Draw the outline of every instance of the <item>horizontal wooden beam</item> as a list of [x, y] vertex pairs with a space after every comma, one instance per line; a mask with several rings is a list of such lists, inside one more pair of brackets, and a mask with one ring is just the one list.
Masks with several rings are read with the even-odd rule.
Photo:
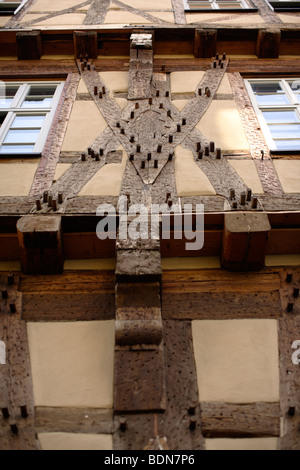
[[221, 437], [225, 438], [244, 437], [276, 437], [280, 435], [280, 407], [279, 403], [264, 403], [242, 404], [235, 404], [212, 402], [200, 402], [202, 430], [204, 437], [214, 438]]
[[41, 407], [35, 407], [35, 428], [37, 433], [52, 432], [86, 433], [91, 434], [111, 434], [113, 430], [113, 411], [110, 409], [84, 408]]

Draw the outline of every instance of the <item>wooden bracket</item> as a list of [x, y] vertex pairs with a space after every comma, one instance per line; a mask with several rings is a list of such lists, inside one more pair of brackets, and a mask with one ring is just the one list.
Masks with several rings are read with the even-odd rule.
[[98, 55], [98, 35], [96, 31], [74, 31], [74, 49], [75, 57], [79, 59], [80, 57], [84, 58], [87, 57], [91, 59], [96, 59]]
[[196, 58], [210, 58], [216, 55], [217, 35], [217, 30], [213, 29], [195, 29], [194, 46], [194, 54]]
[[18, 60], [39, 60], [42, 55], [42, 48], [41, 31], [22, 31], [16, 33], [17, 51]]
[[258, 33], [256, 49], [256, 54], [258, 58], [278, 58], [279, 54], [281, 35], [281, 30], [259, 30]]
[[58, 274], [63, 272], [63, 266], [64, 262], [62, 244], [61, 216], [23, 216], [17, 223], [17, 230], [19, 243], [22, 272], [28, 274]]
[[262, 269], [265, 265], [265, 257], [267, 248], [268, 234], [271, 228], [267, 214], [261, 213], [244, 213], [230, 213], [225, 215], [224, 229], [223, 234], [223, 245], [221, 263], [223, 268], [233, 271], [250, 271]]

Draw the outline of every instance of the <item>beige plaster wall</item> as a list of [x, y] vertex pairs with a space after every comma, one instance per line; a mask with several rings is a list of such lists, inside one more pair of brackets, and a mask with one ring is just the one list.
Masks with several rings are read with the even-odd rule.
[[21, 24], [23, 23], [30, 22], [34, 21], [34, 26], [52, 26], [75, 25], [82, 25], [87, 14], [83, 13], [70, 13], [66, 14], [58, 15], [54, 17], [43, 20], [38, 20], [44, 16], [46, 16], [42, 13], [37, 14], [29, 13], [24, 16], [20, 22]]
[[170, 0], [151, 0], [151, 2], [148, 2], [144, 0], [124, 0], [122, 3], [141, 10], [150, 10], [171, 9], [172, 11], [172, 1]]
[[113, 376], [114, 354], [114, 321], [99, 321], [83, 322], [75, 322], [27, 323], [27, 331], [33, 382], [33, 387], [35, 406], [80, 407], [111, 408], [113, 403]]
[[106, 15], [104, 23], [107, 24], [147, 24], [152, 23], [152, 22], [145, 18], [136, 14], [127, 11], [121, 10], [109, 10]]
[[171, 93], [194, 93], [196, 90], [199, 83], [202, 79], [205, 73], [204, 71], [184, 71], [180, 72], [172, 72], [170, 75]]
[[279, 178], [281, 184], [285, 193], [300, 193], [300, 160], [273, 160], [274, 165]]
[[214, 439], [205, 439], [206, 450], [267, 450], [277, 450], [278, 440], [277, 438], [245, 438], [239, 439], [219, 438]]
[[215, 141], [216, 147], [220, 147], [224, 151], [237, 151], [241, 152], [245, 151], [249, 151], [249, 146], [237, 106], [233, 100], [213, 100], [208, 109], [196, 127], [201, 132], [211, 141]]
[[300, 23], [300, 16], [293, 14], [279, 13], [277, 14], [279, 18], [283, 23], [298, 24]]
[[199, 168], [194, 160], [194, 157], [191, 151], [184, 149], [181, 145], [175, 148], [175, 175], [177, 192], [179, 196], [186, 196], [215, 195], [216, 193], [208, 178], [203, 171]]
[[273, 402], [279, 402], [279, 366], [277, 320], [268, 320], [246, 319], [242, 320], [196, 320], [192, 322], [192, 331], [200, 401], [211, 401], [233, 403]]
[[70, 118], [65, 137], [62, 148], [62, 151], [85, 151], [89, 145], [93, 143], [97, 136], [107, 127], [107, 123], [101, 114], [96, 105], [93, 101], [75, 101], [73, 107]]
[[58, 163], [56, 167], [54, 178], [55, 182], [56, 181], [72, 166], [72, 164], [62, 163]]
[[208, 21], [210, 24], [217, 23], [231, 24], [252, 25], [261, 24], [265, 23], [262, 17], [258, 14], [235, 14], [223, 12], [224, 13], [186, 13], [186, 18], [187, 24], [200, 23], [204, 23]]
[[181, 100], [173, 100], [172, 103], [177, 109], [181, 112], [189, 101], [190, 100], [186, 100], [185, 99]]
[[112, 435], [94, 434], [79, 434], [71, 433], [55, 432], [53, 433], [39, 433], [38, 438], [41, 446], [41, 450], [52, 450], [65, 451], [69, 450], [73, 451], [80, 450], [113, 450]]
[[262, 185], [256, 168], [254, 160], [237, 160], [229, 159], [228, 161], [244, 182], [247, 186], [247, 187], [251, 188], [253, 193], [258, 194], [262, 194], [264, 193]]
[[217, 91], [217, 94], [232, 94], [232, 89], [229, 80], [228, 75], [229, 74], [225, 73], [223, 78]]
[[0, 196], [28, 196], [29, 194], [38, 165], [38, 160], [37, 163], [4, 163], [0, 162]]
[[82, 189], [79, 194], [79, 196], [119, 196], [121, 188], [122, 182], [127, 160], [127, 154], [123, 151], [122, 163], [113, 163], [104, 165], [94, 176]]
[[[54, 12], [61, 11], [61, 10], [74, 7], [79, 4], [78, 0], [50, 0], [52, 1], [46, 0], [36, 0], [33, 5], [30, 9], [36, 12], [44, 12], [49, 11]], [[88, 10], [89, 6], [88, 4], [84, 9]]]
[[110, 91], [110, 96], [113, 97], [114, 93], [119, 92], [127, 93], [128, 91], [129, 79], [129, 74], [128, 72], [116, 71], [109, 71], [107, 72], [102, 72], [99, 74], [101, 79], [102, 79], [107, 87]]

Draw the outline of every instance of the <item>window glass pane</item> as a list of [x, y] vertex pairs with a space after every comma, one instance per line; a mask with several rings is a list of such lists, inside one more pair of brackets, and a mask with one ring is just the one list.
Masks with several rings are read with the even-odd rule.
[[288, 122], [286, 123], [293, 122], [299, 122], [299, 118], [296, 112], [294, 111], [283, 111], [279, 110], [277, 111], [263, 111], [262, 113], [267, 123], [280, 123]]
[[14, 97], [19, 87], [17, 86], [4, 86], [0, 85], [0, 108], [3, 108], [10, 107]]
[[270, 94], [266, 95], [255, 95], [258, 105], [262, 105], [260, 106], [267, 105], [277, 105], [288, 104], [290, 103], [288, 98], [286, 95], [282, 94], [274, 95], [276, 94]]
[[300, 149], [300, 139], [298, 140], [275, 140], [276, 146], [278, 150], [296, 150]]
[[300, 125], [295, 125], [289, 124], [291, 125], [271, 125], [269, 128], [274, 139], [279, 138], [287, 139], [291, 139], [299, 137], [300, 139]]
[[224, 2], [224, 4], [218, 3], [220, 9], [231, 9], [229, 8], [236, 9], [240, 9], [244, 7], [238, 3], [229, 3], [225, 4]]
[[37, 115], [35, 116], [16, 116], [11, 126], [11, 128], [41, 128], [45, 119], [45, 115]]
[[251, 85], [254, 92], [258, 105], [268, 105], [275, 104], [273, 105], [279, 104], [277, 105], [284, 104], [289, 104], [289, 98], [285, 95], [283, 90], [279, 82], [267, 82], [263, 83], [252, 83]]
[[2, 146], [0, 150], [0, 154], [15, 154], [28, 153], [32, 153], [34, 150], [34, 146], [32, 145], [2, 145]]
[[24, 101], [21, 107], [24, 108], [51, 108], [52, 98], [48, 98], [40, 97], [41, 98], [35, 97], [35, 98], [27, 96]]
[[53, 96], [56, 90], [56, 85], [41, 85], [43, 86], [37, 85], [32, 85], [31, 87], [30, 85], [30, 90], [28, 94], [28, 96]]
[[300, 79], [296, 79], [298, 80], [288, 81], [289, 85], [294, 93], [300, 93]]
[[283, 92], [282, 88], [279, 82], [260, 82], [256, 83], [251, 83], [251, 86], [255, 94], [256, 93], [261, 93], [265, 94], [266, 93], [270, 93], [274, 94], [279, 92]]
[[35, 143], [37, 139], [40, 132], [40, 130], [35, 130], [29, 129], [31, 130], [10, 130], [7, 135], [4, 141], [4, 143]]

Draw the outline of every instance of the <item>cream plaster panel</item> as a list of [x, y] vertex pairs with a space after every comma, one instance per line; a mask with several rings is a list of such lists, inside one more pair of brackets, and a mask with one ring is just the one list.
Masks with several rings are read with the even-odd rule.
[[77, 25], [81, 25], [84, 21], [86, 14], [84, 13], [72, 13], [60, 15], [44, 20], [36, 21], [46, 15], [40, 14], [26, 14], [20, 23], [24, 23], [34, 21], [34, 26], [48, 26]]
[[172, 103], [180, 112], [182, 111], [189, 101], [190, 100], [173, 100]]
[[220, 438], [214, 439], [205, 439], [206, 450], [277, 450], [278, 438], [242, 438], [238, 439]]
[[37, 0], [31, 8], [34, 11], [39, 12], [43, 12], [47, 11], [55, 12], [74, 7], [80, 3], [78, 0], [50, 0], [52, 1], [46, 0]]
[[152, 22], [143, 17], [124, 10], [117, 11], [113, 10], [109, 10], [107, 13], [104, 23], [107, 24], [147, 24], [152, 23]]
[[175, 22], [174, 15], [172, 12], [162, 12], [152, 11], [148, 11], [149, 14], [157, 18], [170, 23], [174, 23]]
[[283, 23], [298, 24], [300, 23], [300, 16], [298, 16], [295, 14], [290, 14], [278, 13], [277, 15]]
[[99, 111], [96, 105], [93, 101], [75, 101], [73, 107], [72, 111], [62, 148], [62, 151], [84, 151], [96, 138], [107, 127], [107, 123]]
[[27, 331], [32, 372], [35, 406], [111, 408], [113, 403], [113, 375], [114, 353], [114, 321], [92, 321], [90, 322], [67, 322], [27, 323]]
[[236, 105], [233, 100], [214, 100], [211, 104], [201, 120], [195, 127], [206, 136], [208, 140], [215, 142], [216, 147], [220, 147], [224, 151], [249, 151], [249, 145], [245, 134], [240, 116]]
[[10, 16], [3, 16], [1, 17], [0, 18], [0, 27], [4, 27], [6, 24], [11, 18]]
[[268, 266], [300, 266], [300, 254], [290, 254], [288, 255], [267, 255], [265, 259], [265, 265]]
[[100, 259], [72, 259], [64, 261], [64, 270], [94, 270], [115, 271], [116, 261], [114, 258], [102, 258]]
[[273, 160], [274, 165], [279, 178], [281, 184], [285, 193], [300, 193], [300, 160]]
[[89, 94], [89, 92], [85, 84], [83, 79], [81, 78], [79, 82], [79, 84], [77, 90], [77, 94]]
[[258, 194], [264, 194], [263, 188], [256, 168], [255, 162], [252, 160], [235, 160], [229, 159], [228, 161], [237, 173], [242, 179], [248, 188], [251, 188], [253, 193]]
[[127, 100], [123, 98], [114, 98], [117, 103], [121, 109], [122, 110], [124, 110], [127, 105]]
[[115, 72], [111, 71], [113, 72], [102, 72], [99, 74], [101, 79], [102, 79], [110, 91], [110, 96], [113, 96], [114, 93], [119, 92], [126, 93], [128, 92], [129, 80], [129, 73], [127, 72], [118, 72], [120, 71]]
[[79, 196], [119, 196], [121, 188], [122, 182], [127, 160], [127, 155], [123, 151], [123, 156], [122, 163], [113, 163], [104, 165], [94, 176], [82, 189], [79, 194]]
[[39, 433], [38, 438], [41, 446], [41, 450], [51, 450], [66, 451], [70, 450], [72, 451], [81, 450], [85, 451], [92, 450], [113, 450], [112, 435], [96, 434], [81, 434], [69, 433], [57, 432], [55, 433]]
[[192, 152], [178, 145], [175, 150], [175, 175], [177, 192], [179, 196], [190, 196], [211, 195], [215, 195], [216, 193], [208, 178], [202, 170], [197, 165], [194, 159]]
[[224, 21], [224, 23], [229, 24], [249, 25], [251, 25], [264, 24], [265, 22], [263, 18], [258, 14], [245, 14], [247, 15], [243, 15], [243, 17], [238, 17], [228, 20]]
[[279, 401], [279, 368], [277, 320], [258, 320], [246, 319], [244, 320], [197, 320], [192, 322], [192, 331], [200, 401], [211, 401], [233, 403], [273, 402]]
[[38, 163], [0, 163], [0, 196], [28, 196], [33, 182], [34, 176], [38, 166]]
[[54, 178], [56, 181], [72, 166], [72, 164], [62, 163], [58, 163], [56, 167]]
[[220, 257], [178, 257], [176, 258], [162, 258], [162, 270], [179, 270], [202, 269], [212, 269], [216, 268], [217, 269], [221, 267], [220, 262]]
[[[217, 13], [187, 13], [186, 18], [187, 24], [200, 23], [205, 24], [208, 19], [210, 24], [214, 24], [214, 19], [216, 23], [233, 24], [238, 24], [245, 25], [254, 24], [252, 25], [265, 23], [262, 17], [258, 14], [249, 14], [243, 15], [227, 13], [221, 13], [223, 14]], [[228, 19], [229, 16], [234, 18]]]
[[232, 94], [232, 89], [229, 81], [228, 74], [226, 73], [223, 78], [217, 91], [217, 94]]
[[197, 87], [199, 83], [202, 79], [205, 73], [204, 71], [185, 71], [181, 72], [172, 72], [170, 75], [171, 93], [191, 93], [195, 92]]
[[172, 11], [172, 1], [170, 0], [151, 0], [151, 2], [147, 2], [144, 0], [125, 0], [121, 2], [123, 3], [137, 9], [142, 10], [147, 10], [150, 8], [154, 10], [157, 9], [171, 9]]
[[21, 265], [19, 261], [0, 261], [0, 271], [21, 271]]

